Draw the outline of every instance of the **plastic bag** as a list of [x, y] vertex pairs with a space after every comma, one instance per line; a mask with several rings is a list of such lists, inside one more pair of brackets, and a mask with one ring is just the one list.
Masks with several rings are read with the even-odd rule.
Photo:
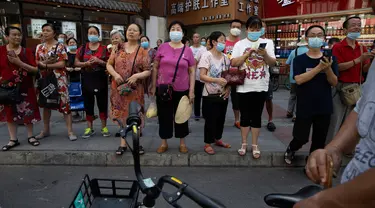
[[157, 117], [157, 107], [156, 102], [154, 97], [153, 99], [152, 97], [151, 102], [146, 113], [146, 117], [149, 118]]

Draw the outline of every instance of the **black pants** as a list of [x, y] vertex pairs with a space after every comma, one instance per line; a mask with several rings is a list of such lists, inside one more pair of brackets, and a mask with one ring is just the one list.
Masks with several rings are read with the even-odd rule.
[[232, 86], [231, 89], [231, 94], [232, 108], [233, 110], [238, 111], [240, 110], [239, 106], [238, 95], [237, 90], [237, 86]]
[[195, 91], [194, 108], [194, 115], [198, 117], [201, 115], [201, 106], [202, 94], [204, 86], [204, 83], [201, 82], [196, 80], [195, 83]]
[[108, 117], [108, 88], [105, 88], [101, 89], [97, 92], [93, 92], [92, 90], [88, 90], [83, 87], [82, 90], [84, 100], [84, 104], [86, 115], [86, 119], [91, 122], [94, 120], [94, 116], [95, 114], [94, 110], [95, 104], [95, 98], [96, 96], [96, 100], [99, 111], [99, 116], [101, 120], [106, 120]]
[[203, 97], [203, 109], [205, 121], [204, 132], [204, 142], [208, 144], [211, 144], [215, 142], [215, 140], [220, 140], [222, 137], [226, 115], [228, 103], [228, 100], [222, 100], [218, 101], [208, 97]]
[[[178, 105], [180, 101], [183, 96], [188, 95], [188, 91], [181, 92], [173, 91], [172, 94], [172, 100], [170, 101], [162, 101], [159, 96], [157, 96], [157, 110], [158, 114], [159, 126], [159, 135], [161, 139], [169, 139], [173, 137], [173, 129], [175, 132], [175, 137], [178, 138], [184, 138], [189, 134], [189, 130], [188, 121], [182, 124], [176, 124], [175, 121], [175, 114], [177, 110]], [[156, 95], [157, 95], [159, 94], [157, 92]]]
[[239, 104], [241, 117], [240, 122], [241, 127], [261, 128], [261, 122], [262, 114], [267, 95], [267, 92], [249, 92], [247, 93], [238, 93]]
[[297, 151], [304, 145], [309, 141], [310, 132], [311, 126], [313, 129], [312, 138], [312, 142], [310, 150], [310, 153], [318, 149], [321, 149], [325, 147], [325, 143], [330, 123], [330, 119], [331, 115], [317, 115], [310, 118], [303, 118], [297, 117], [294, 125], [293, 132], [293, 140], [289, 143], [291, 151]]

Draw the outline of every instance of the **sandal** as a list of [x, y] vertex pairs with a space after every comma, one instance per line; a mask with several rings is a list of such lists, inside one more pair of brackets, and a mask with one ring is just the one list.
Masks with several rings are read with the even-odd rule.
[[227, 143], [225, 143], [221, 140], [216, 140], [215, 143], [215, 145], [220, 147], [227, 148], [231, 148], [231, 145]]
[[46, 133], [43, 131], [41, 131], [41, 133], [39, 135], [35, 136], [35, 139], [39, 140], [50, 136], [50, 133]]
[[119, 155], [123, 155], [124, 151], [125, 153], [127, 149], [127, 145], [126, 147], [119, 146], [117, 150], [116, 149], [116, 154]]
[[211, 145], [207, 144], [206, 144], [204, 148], [204, 150], [207, 154], [212, 155], [216, 154], [215, 153], [215, 152]]
[[252, 154], [254, 159], [259, 159], [261, 155], [261, 153], [258, 147], [258, 145], [252, 145]]
[[238, 154], [241, 156], [245, 156], [247, 151], [247, 145], [249, 144], [245, 143], [242, 143], [241, 148], [238, 150]]
[[179, 151], [182, 153], [188, 153], [188, 149], [187, 149], [186, 145], [180, 145]]
[[267, 125], [267, 129], [271, 132], [274, 132], [276, 129], [276, 127], [274, 123], [273, 122], [269, 122]]
[[3, 152], [4, 151], [7, 151], [15, 147], [20, 145], [20, 142], [17, 140], [10, 140], [8, 144], [2, 147]]
[[162, 145], [157, 149], [157, 153], [161, 154], [162, 153], [166, 152], [168, 149], [168, 145]]
[[27, 139], [29, 144], [33, 146], [39, 146], [40, 144], [40, 142], [34, 137], [36, 136], [31, 136], [33, 137], [30, 137]]

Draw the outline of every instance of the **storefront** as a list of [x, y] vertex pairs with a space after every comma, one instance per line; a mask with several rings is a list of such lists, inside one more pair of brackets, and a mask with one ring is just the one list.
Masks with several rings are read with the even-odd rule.
[[370, 7], [371, 0], [266, 0], [263, 5], [265, 9], [262, 15], [267, 24], [267, 37], [275, 41], [276, 50], [276, 54], [280, 62], [284, 64], [291, 51], [296, 48], [296, 45], [305, 32], [308, 27], [312, 25], [321, 25], [326, 29], [327, 35], [327, 39], [335, 38], [344, 39], [345, 37], [343, 30], [343, 22], [350, 16], [356, 15], [362, 18], [362, 35], [358, 42], [372, 49], [375, 36], [375, 16], [372, 15], [372, 10]]
[[[94, 25], [98, 27], [101, 33], [101, 37], [104, 44], [110, 44], [110, 39], [109, 34], [112, 29], [124, 30], [129, 23], [136, 22], [145, 28], [145, 18], [140, 16], [142, 9], [142, 1], [137, 2], [133, 1], [129, 2], [125, 1], [120, 1], [108, 0], [104, 2], [96, 1], [91, 1], [87, 4], [88, 1], [79, 0], [63, 1], [67, 3], [57, 3], [57, 1], [45, 0], [36, 1], [34, 0], [25, 0], [0, 2], [0, 28], [1, 37], [3, 37], [4, 28], [11, 25], [21, 27], [24, 32], [24, 44], [28, 47], [33, 47], [40, 42], [39, 36], [41, 32], [41, 26], [46, 23], [52, 23], [57, 27], [58, 33], [63, 33], [72, 32], [81, 44], [85, 42], [87, 38], [87, 34], [86, 30], [89, 25]], [[0, 39], [0, 44], [4, 44], [4, 40]]]
[[262, 0], [169, 0], [167, 6], [168, 9], [167, 24], [175, 20], [181, 20], [188, 28], [188, 37], [191, 37], [193, 32], [197, 32], [203, 36], [207, 36], [214, 31], [221, 31], [225, 33], [230, 30], [228, 23], [234, 19], [239, 19], [245, 22], [250, 16], [262, 14]]

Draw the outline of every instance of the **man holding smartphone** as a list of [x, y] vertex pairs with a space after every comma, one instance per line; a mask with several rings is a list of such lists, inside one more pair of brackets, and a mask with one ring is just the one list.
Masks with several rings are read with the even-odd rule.
[[325, 40], [325, 30], [321, 26], [315, 25], [308, 28], [305, 35], [309, 45], [309, 51], [306, 53], [295, 58], [293, 64], [293, 72], [297, 87], [297, 94], [298, 100], [297, 104], [296, 119], [293, 130], [293, 139], [290, 143], [284, 155], [284, 159], [287, 164], [292, 164], [295, 153], [298, 150], [309, 141], [311, 127], [313, 127], [312, 142], [310, 149], [310, 153], [316, 150], [324, 147], [333, 108], [331, 88], [337, 85], [338, 66], [335, 57], [325, 57], [321, 51], [321, 48]]
[[374, 57], [374, 54], [368, 51], [365, 46], [360, 46], [357, 40], [361, 34], [362, 25], [360, 17], [355, 16], [347, 19], [343, 24], [344, 32], [348, 35], [345, 39], [339, 43], [335, 44], [332, 50], [333, 55], [337, 57], [339, 72], [339, 82], [336, 88], [334, 89], [333, 98], [334, 111], [332, 116], [328, 134], [327, 137], [327, 143], [329, 143], [338, 131], [348, 115], [353, 109], [355, 105], [347, 106], [343, 104], [340, 93], [343, 88], [353, 84], [357, 84], [359, 85], [364, 82], [363, 74], [369, 70], [370, 64], [370, 59]]

